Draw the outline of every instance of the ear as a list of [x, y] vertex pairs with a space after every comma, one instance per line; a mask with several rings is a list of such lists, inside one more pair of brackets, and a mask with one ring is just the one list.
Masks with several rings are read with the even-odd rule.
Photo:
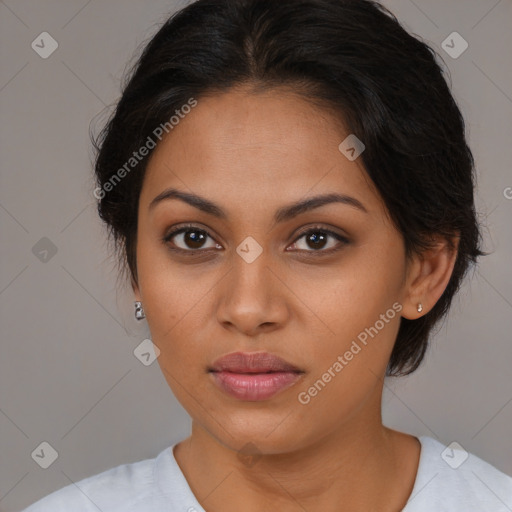
[[[458, 251], [459, 237], [455, 236], [450, 240], [443, 237], [433, 238], [433, 246], [419, 254], [414, 255], [408, 264], [402, 314], [405, 319], [417, 319], [431, 310], [444, 292], [452, 274]], [[422, 312], [417, 312], [418, 304], [422, 304]]]

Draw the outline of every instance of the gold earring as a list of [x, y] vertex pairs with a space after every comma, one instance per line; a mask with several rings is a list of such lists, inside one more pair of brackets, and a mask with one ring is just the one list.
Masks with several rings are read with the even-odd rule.
[[422, 304], [420, 303], [418, 303], [417, 307], [417, 311], [420, 312], [422, 312], [423, 308]]

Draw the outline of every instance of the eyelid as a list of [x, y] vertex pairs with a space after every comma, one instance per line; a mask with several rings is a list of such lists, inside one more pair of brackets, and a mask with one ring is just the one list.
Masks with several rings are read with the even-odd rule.
[[336, 232], [335, 230], [331, 228], [321, 224], [314, 225], [310, 225], [300, 230], [296, 235], [296, 237], [293, 243], [294, 243], [301, 237], [308, 233], [317, 231], [321, 232], [326, 233], [335, 237], [336, 238], [344, 240], [348, 243], [349, 239], [348, 235]]
[[[203, 232], [209, 237], [217, 243], [218, 243], [208, 229], [204, 228], [197, 224], [188, 224], [186, 223], [181, 225], [176, 226], [171, 229], [163, 236], [162, 241], [165, 245], [169, 244], [172, 238], [184, 232], [191, 231], [193, 230]], [[194, 250], [190, 249], [182, 249], [178, 247], [173, 247], [170, 249], [184, 253], [199, 253], [211, 250], [211, 248], [205, 249], [198, 249]]]
[[[296, 244], [301, 237], [313, 232], [322, 232], [334, 238], [340, 242], [342, 246], [350, 243], [348, 236], [346, 236], [320, 224], [315, 225], [310, 225], [302, 229], [296, 234], [294, 239], [291, 244], [292, 245]], [[164, 244], [169, 244], [170, 240], [177, 235], [190, 230], [194, 230], [203, 232], [218, 244], [218, 243], [209, 231], [209, 230], [196, 224], [184, 224], [177, 226], [165, 234], [162, 240]], [[328, 249], [310, 250], [311, 251], [304, 250], [292, 251], [297, 252], [328, 254], [339, 249], [341, 247], [336, 247]], [[184, 253], [199, 253], [211, 250], [213, 248], [201, 249], [182, 249], [178, 247], [172, 247], [172, 249]]]

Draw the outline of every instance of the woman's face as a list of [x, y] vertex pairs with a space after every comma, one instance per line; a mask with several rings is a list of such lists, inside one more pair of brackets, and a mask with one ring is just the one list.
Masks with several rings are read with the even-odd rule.
[[[135, 296], [142, 301], [154, 344], [160, 349], [159, 366], [177, 398], [197, 424], [220, 442], [236, 450], [251, 442], [266, 454], [310, 446], [326, 436], [376, 425], [380, 420], [382, 380], [399, 327], [401, 304], [407, 298], [404, 242], [387, 215], [385, 206], [363, 171], [361, 157], [351, 161], [337, 147], [349, 135], [334, 117], [291, 93], [277, 90], [253, 95], [241, 89], [201, 99], [156, 148], [148, 165], [139, 204], [137, 255], [138, 285]], [[235, 358], [225, 367], [213, 365], [220, 357], [233, 353], [272, 353], [299, 371], [272, 365], [272, 361]], [[316, 207], [290, 208], [311, 198], [337, 193], [341, 198]], [[190, 202], [174, 197], [151, 202], [169, 188], [197, 198]], [[187, 225], [187, 230], [164, 240], [169, 233]]]

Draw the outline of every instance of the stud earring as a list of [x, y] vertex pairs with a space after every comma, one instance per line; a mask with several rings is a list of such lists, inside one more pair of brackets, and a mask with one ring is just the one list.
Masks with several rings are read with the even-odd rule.
[[420, 303], [418, 303], [417, 307], [417, 311], [420, 312], [422, 312], [423, 308], [422, 304]]
[[134, 302], [135, 308], [135, 318], [140, 321], [141, 320], [145, 318], [145, 314], [143, 309], [142, 304], [140, 301], [136, 301]]

